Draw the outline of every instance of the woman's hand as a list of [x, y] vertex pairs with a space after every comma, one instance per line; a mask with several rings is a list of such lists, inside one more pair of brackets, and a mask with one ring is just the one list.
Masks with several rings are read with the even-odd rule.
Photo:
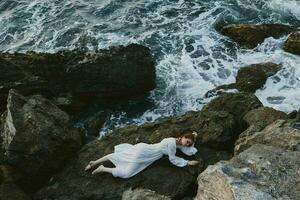
[[191, 166], [195, 165], [199, 163], [199, 161], [195, 160], [190, 160], [189, 162], [188, 160], [188, 165]]

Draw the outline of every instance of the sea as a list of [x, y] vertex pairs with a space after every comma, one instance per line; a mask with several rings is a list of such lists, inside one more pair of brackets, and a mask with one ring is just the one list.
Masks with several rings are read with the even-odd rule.
[[[255, 94], [264, 105], [287, 113], [300, 108], [300, 57], [283, 51], [282, 46], [288, 35], [282, 37], [278, 39], [268, 38], [254, 49], [242, 49], [234, 42], [219, 33], [216, 29], [227, 24], [238, 23], [260, 24], [265, 23], [277, 23], [296, 26], [300, 27], [300, 0], [294, 0], [0, 0], [0, 52], [21, 52], [32, 51], [53, 53], [63, 49], [74, 49], [84, 47], [92, 50], [133, 43], [141, 44], [149, 48], [155, 63], [157, 87], [143, 97], [124, 100], [120, 102], [112, 102], [100, 101], [90, 108], [89, 115], [101, 110], [109, 110], [109, 115], [99, 134], [100, 138], [116, 128], [131, 124], [140, 124], [173, 116], [179, 116], [190, 110], [198, 111], [213, 98], [203, 98], [206, 92], [220, 85], [235, 82], [235, 77], [239, 68], [251, 64], [263, 62], [271, 62], [282, 64], [282, 69], [268, 79], [263, 88], [257, 90]], [[88, 114], [85, 114], [78, 123], [82, 123]]]

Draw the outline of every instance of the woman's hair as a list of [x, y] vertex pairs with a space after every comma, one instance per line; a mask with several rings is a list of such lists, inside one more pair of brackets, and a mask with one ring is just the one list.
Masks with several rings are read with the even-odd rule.
[[176, 138], [181, 137], [183, 137], [191, 139], [193, 143], [196, 142], [197, 133], [194, 131], [183, 131], [185, 132], [178, 133], [176, 134]]

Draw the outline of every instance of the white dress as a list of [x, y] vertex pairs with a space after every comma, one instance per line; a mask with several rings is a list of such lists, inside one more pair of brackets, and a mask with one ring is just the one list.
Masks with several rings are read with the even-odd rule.
[[176, 145], [176, 138], [172, 137], [168, 138], [164, 138], [161, 142], [153, 144], [142, 143], [138, 143], [134, 145], [128, 143], [124, 143], [114, 146], [114, 152], [106, 156], [116, 167], [112, 171], [112, 175], [115, 177], [128, 178], [133, 176], [144, 169], [148, 166], [155, 161], [159, 159], [164, 155], [168, 155], [168, 157], [171, 163], [177, 166], [182, 167], [186, 166], [188, 161], [182, 158], [175, 155], [176, 151], [176, 148], [178, 148], [187, 155], [193, 155], [198, 151], [193, 145], [189, 147], [180, 145]]

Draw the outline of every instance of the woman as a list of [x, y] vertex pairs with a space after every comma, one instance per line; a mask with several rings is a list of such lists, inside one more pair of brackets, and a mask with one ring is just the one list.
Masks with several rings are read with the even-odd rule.
[[196, 142], [197, 132], [187, 132], [182, 134], [177, 137], [172, 137], [164, 138], [161, 142], [153, 144], [142, 143], [138, 143], [134, 145], [128, 143], [124, 143], [114, 146], [114, 152], [107, 155], [95, 161], [90, 161], [88, 165], [86, 166], [85, 171], [89, 170], [99, 164], [105, 161], [109, 160], [117, 167], [113, 168], [103, 167], [105, 166], [101, 165], [92, 172], [92, 174], [103, 172], [111, 173], [114, 177], [128, 178], [133, 176], [144, 169], [156, 160], [160, 159], [163, 155], [167, 155], [171, 163], [179, 167], [183, 167], [187, 165], [194, 165], [198, 164], [198, 161], [194, 160], [189, 161], [175, 155], [176, 153], [176, 149], [178, 148], [187, 155], [193, 155], [198, 151], [194, 146], [195, 140]]

